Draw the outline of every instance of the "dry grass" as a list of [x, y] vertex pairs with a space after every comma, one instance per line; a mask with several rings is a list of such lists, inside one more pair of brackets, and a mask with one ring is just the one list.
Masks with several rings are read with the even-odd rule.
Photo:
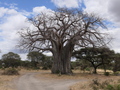
[[[73, 71], [73, 75], [63, 75], [55, 74], [51, 74], [51, 71], [50, 70], [44, 71], [46, 70], [40, 71], [45, 73], [42, 73], [36, 76], [40, 77], [44, 77], [48, 79], [82, 79], [86, 80], [84, 79], [90, 80], [88, 79], [92, 80], [91, 79], [99, 77], [100, 78], [105, 78], [103, 77], [107, 78], [103, 75], [104, 73], [104, 71], [99, 69], [98, 72], [98, 74], [97, 75], [93, 74], [91, 74], [88, 72], [87, 71], [85, 72], [79, 70], [75, 70]], [[107, 71], [111, 73], [113, 72], [111, 71]]]
[[2, 75], [3, 71], [4, 70], [0, 70], [0, 90], [16, 90], [14, 85], [13, 80], [17, 78], [26, 73], [31, 72], [38, 72], [35, 70], [28, 70], [22, 69], [19, 71], [20, 75]]
[[[75, 74], [71, 75], [59, 75], [51, 74], [51, 71], [49, 70], [28, 70], [22, 69], [18, 72], [21, 74], [17, 76], [13, 75], [15, 76], [0, 75], [0, 86], [0, 90], [15, 90], [13, 87], [15, 86], [9, 83], [14, 80], [16, 78], [17, 78], [22, 75], [29, 72], [41, 72], [41, 74], [36, 75], [37, 78], [42, 77], [44, 79], [53, 79], [51, 80], [58, 79], [75, 79], [84, 80], [84, 82], [82, 81], [78, 83], [77, 83], [69, 88], [72, 90], [93, 90], [89, 88], [91, 87], [89, 86], [92, 81], [92, 80], [96, 78], [102, 82], [102, 81], [109, 80], [111, 79], [116, 80], [120, 79], [120, 77], [118, 76], [104, 76], [103, 73], [105, 71], [101, 70], [98, 70], [98, 73], [100, 73], [96, 75], [94, 74], [89, 74], [89, 72], [82, 73], [84, 72], [79, 70], [74, 70], [73, 73]], [[1, 72], [3, 72], [1, 69], [0, 72], [1, 75]], [[109, 71], [107, 71], [111, 73], [113, 72]]]
[[69, 88], [71, 89], [69, 90], [93, 90], [92, 86], [93, 86], [92, 82], [93, 84], [93, 80], [98, 79], [98, 82], [102, 84], [103, 82], [110, 81], [109, 83], [111, 84], [115, 84], [119, 79], [120, 81], [120, 77], [118, 76], [112, 76], [108, 78], [103, 77], [105, 78], [99, 78], [101, 77], [97, 78], [94, 78], [88, 81], [81, 82], [77, 83]]
[[11, 76], [5, 75], [1, 75], [1, 74], [3, 71], [4, 70], [0, 70], [0, 90], [15, 90], [12, 83], [9, 83], [14, 79], [18, 77], [18, 76], [15, 75]]
[[[78, 70], [74, 70], [73, 73], [75, 74], [71, 75], [63, 75], [59, 76], [61, 75], [51, 74], [51, 72], [49, 71], [44, 71], [46, 72], [38, 75], [37, 76], [37, 77], [41, 77], [45, 80], [46, 78], [47, 80], [50, 79], [54, 80], [55, 79], [78, 79], [83, 81], [79, 81], [81, 82], [74, 84], [76, 85], [70, 86], [70, 90], [93, 90], [90, 86], [90, 85], [93, 81], [92, 80], [96, 79], [100, 80], [98, 81], [101, 82], [101, 83], [107, 80], [107, 81], [110, 80], [114, 80], [115, 81], [120, 80], [120, 76], [112, 76], [114, 75], [106, 76], [104, 75], [104, 71], [99, 69], [97, 70], [98, 74], [91, 74], [87, 71], [83, 73], [83, 71]], [[110, 74], [114, 73], [112, 71], [108, 70], [106, 71], [109, 72]]]
[[[103, 72], [103, 70], [98, 70], [98, 74], [97, 75], [93, 74], [89, 74], [82, 76], [87, 79], [86, 81], [77, 83], [76, 84], [71, 86], [70, 89], [71, 90], [93, 90], [91, 86], [91, 84], [94, 82], [92, 81], [96, 79], [101, 83], [102, 83], [106, 81], [112, 81], [109, 83], [114, 84], [119, 80], [120, 80], [120, 76], [112, 76], [114, 75], [107, 76], [103, 75], [104, 70]], [[106, 71], [111, 73], [109, 74], [112, 74], [112, 71], [108, 70]], [[80, 75], [80, 77], [81, 77], [81, 76]]]

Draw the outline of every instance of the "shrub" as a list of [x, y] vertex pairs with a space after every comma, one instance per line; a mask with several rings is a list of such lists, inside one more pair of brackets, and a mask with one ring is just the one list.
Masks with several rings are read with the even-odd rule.
[[105, 72], [104, 74], [105, 76], [109, 76], [111, 74], [109, 72]]
[[45, 66], [41, 68], [43, 69], [41, 70], [47, 70], [49, 69]]
[[4, 75], [19, 75], [19, 73], [17, 69], [13, 68], [9, 68], [3, 71], [5, 72], [1, 73]]
[[59, 74], [60, 72], [60, 70], [56, 70], [56, 74]]
[[30, 69], [36, 70], [39, 70], [41, 68], [37, 67], [34, 67]]
[[120, 84], [116, 84], [114, 85], [107, 85], [106, 90], [120, 90]]
[[88, 67], [84, 70], [89, 71], [90, 71], [90, 67], [89, 69]]
[[114, 87], [111, 85], [107, 85], [106, 89], [109, 90], [114, 90]]
[[93, 79], [93, 84], [98, 86], [100, 84], [97, 78], [95, 79]]
[[120, 84], [118, 84], [116, 90], [120, 90]]

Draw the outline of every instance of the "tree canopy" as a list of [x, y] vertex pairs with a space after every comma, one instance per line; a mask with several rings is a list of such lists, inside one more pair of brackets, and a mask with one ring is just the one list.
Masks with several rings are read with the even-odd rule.
[[15, 53], [11, 52], [8, 53], [3, 55], [2, 56], [2, 60], [4, 64], [5, 68], [12, 67], [17, 67], [21, 65], [20, 61], [21, 59], [19, 55]]
[[91, 64], [94, 68], [94, 72], [92, 73], [97, 73], [96, 69], [100, 66], [103, 66], [104, 70], [106, 70], [106, 66], [105, 68], [106, 64], [107, 66], [112, 62], [113, 62], [114, 55], [114, 51], [109, 49], [109, 48], [104, 47], [100, 48], [86, 47], [88, 48], [83, 48], [78, 51], [76, 51], [73, 53], [73, 57], [74, 56], [79, 59], [81, 60], [85, 60], [91, 63]]
[[37, 67], [38, 64], [44, 60], [45, 60], [45, 55], [44, 55], [41, 53], [37, 51], [31, 51], [33, 52], [29, 52], [27, 56], [28, 58], [28, 60], [30, 60], [33, 67]]

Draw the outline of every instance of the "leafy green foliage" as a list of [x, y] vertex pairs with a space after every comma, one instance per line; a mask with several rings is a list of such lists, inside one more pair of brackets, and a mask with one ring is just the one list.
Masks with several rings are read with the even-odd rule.
[[13, 67], [17, 67], [21, 65], [21, 59], [19, 55], [12, 52], [9, 52], [9, 53], [2, 55], [2, 63], [5, 68], [11, 67], [15, 68]]
[[27, 69], [30, 69], [31, 67], [31, 62], [26, 60], [27, 61], [21, 61], [21, 66]]
[[51, 56], [47, 56], [37, 51], [31, 51], [33, 52], [29, 52], [28, 55], [27, 55], [29, 60], [31, 64], [30, 63], [31, 68], [36, 69], [40, 69], [41, 66], [43, 68], [41, 69], [48, 70], [46, 69], [51, 69], [52, 65], [52, 60], [53, 60]]
[[45, 56], [45, 59], [41, 62], [42, 66], [42, 69], [47, 70], [47, 69], [51, 69], [52, 68], [53, 58], [50, 56]]
[[110, 66], [110, 62], [111, 63], [113, 59], [114, 51], [113, 51], [108, 48], [103, 47], [101, 48], [95, 48], [90, 47], [86, 48], [83, 48], [78, 51], [75, 51], [73, 54], [73, 56], [77, 58], [78, 60], [79, 58], [81, 62], [81, 60], [89, 62], [92, 66], [93, 68], [94, 66], [94, 72], [92, 73], [97, 73], [96, 69], [100, 66], [103, 66], [104, 70], [106, 70], [106, 67]]
[[119, 69], [120, 65], [120, 53], [116, 53], [114, 56], [114, 61], [113, 72], [115, 72], [120, 71], [120, 67]]
[[119, 74], [118, 70], [117, 72], [112, 73], [116, 76], [120, 75]]
[[106, 90], [120, 90], [120, 84], [110, 85], [112, 84], [108, 85], [107, 84]]
[[45, 55], [44, 55], [41, 53], [37, 51], [31, 51], [33, 52], [29, 52], [27, 56], [29, 58], [27, 59], [31, 61], [31, 66], [34, 68], [39, 67], [37, 65], [45, 59]]

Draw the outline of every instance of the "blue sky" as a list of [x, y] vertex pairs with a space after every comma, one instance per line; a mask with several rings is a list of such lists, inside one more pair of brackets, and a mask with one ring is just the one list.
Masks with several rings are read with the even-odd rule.
[[[17, 8], [18, 6], [19, 10], [25, 10], [29, 12], [31, 12], [34, 7], [41, 6], [46, 6], [48, 8], [54, 9], [56, 6], [49, 0], [30, 0], [32, 1], [28, 0], [0, 0], [1, 3], [0, 6], [7, 7], [9, 8], [10, 4], [12, 5], [13, 3]], [[7, 6], [7, 4], [8, 4], [8, 5]]]
[[89, 13], [93, 13], [100, 17], [108, 21], [105, 21], [107, 25], [108, 29], [109, 30], [102, 30], [102, 32], [106, 32], [110, 34], [114, 39], [111, 43], [110, 48], [111, 48], [117, 52], [120, 52], [120, 31], [120, 0], [30, 0], [0, 0], [0, 49], [1, 51], [0, 56], [4, 54], [12, 51], [13, 52], [20, 54], [20, 57], [21, 55], [22, 59], [26, 59], [26, 53], [24, 53], [18, 52], [18, 51], [15, 46], [17, 45], [19, 37], [17, 33], [20, 29], [30, 25], [26, 22], [28, 16], [33, 15], [39, 14], [41, 12], [47, 12], [59, 7], [76, 8], [83, 9], [83, 11]]

